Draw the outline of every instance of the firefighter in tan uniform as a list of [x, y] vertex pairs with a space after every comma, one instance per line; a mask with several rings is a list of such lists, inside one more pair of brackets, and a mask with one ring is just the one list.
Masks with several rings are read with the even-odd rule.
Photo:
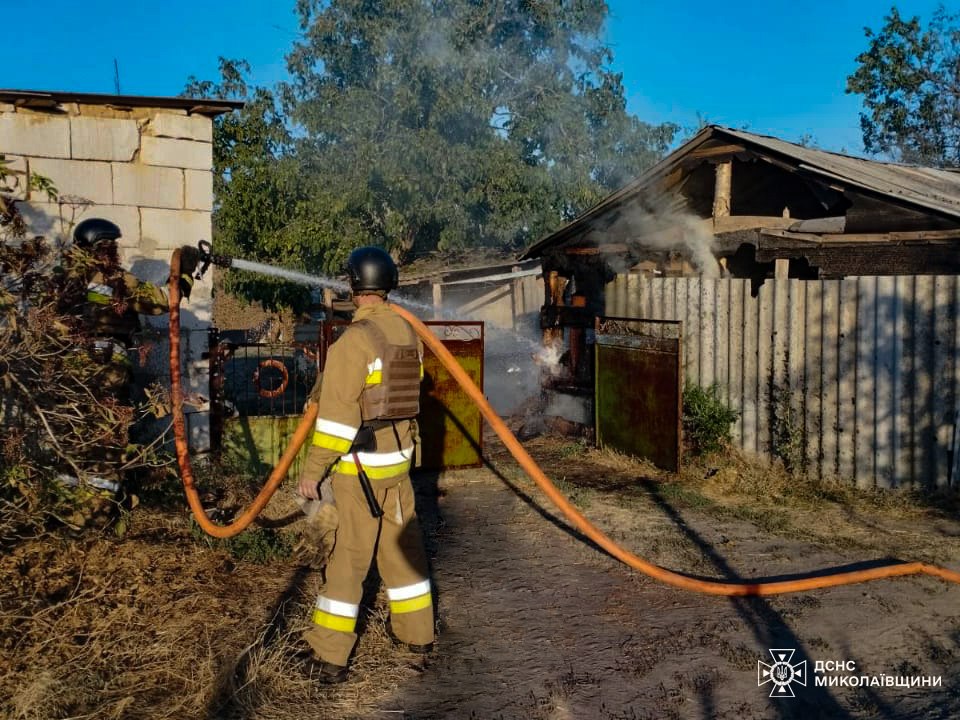
[[[65, 253], [60, 304], [62, 313], [74, 316], [91, 340], [88, 350], [101, 369], [97, 376], [97, 391], [123, 399], [128, 395], [133, 368], [128, 352], [135, 334], [141, 328], [139, 315], [161, 315], [169, 312], [168, 298], [161, 287], [141, 280], [121, 267], [116, 241], [122, 236], [119, 227], [106, 219], [90, 218], [79, 223], [75, 229], [73, 246]], [[181, 290], [185, 297], [189, 296], [199, 256], [197, 248], [186, 246], [181, 251]]]
[[320, 482], [330, 482], [339, 520], [334, 546], [325, 574], [326, 583], [312, 613], [311, 624], [304, 636], [313, 653], [312, 660], [323, 682], [334, 683], [346, 680], [348, 661], [357, 639], [356, 627], [363, 582], [374, 557], [388, 592], [391, 635], [413, 652], [430, 652], [434, 638], [433, 600], [422, 536], [414, 505], [414, 493], [409, 475], [416, 437], [415, 417], [419, 410], [419, 385], [422, 375], [422, 345], [410, 325], [388, 308], [384, 298], [397, 285], [398, 271], [389, 255], [377, 247], [355, 249], [347, 262], [356, 310], [352, 324], [329, 349], [319, 394], [316, 428], [305, 460], [298, 491], [305, 499], [320, 500]]

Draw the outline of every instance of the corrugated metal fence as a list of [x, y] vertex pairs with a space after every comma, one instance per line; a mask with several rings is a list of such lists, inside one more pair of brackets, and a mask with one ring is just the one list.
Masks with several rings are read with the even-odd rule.
[[956, 276], [863, 277], [824, 281], [768, 280], [760, 287], [758, 297], [751, 297], [749, 280], [690, 278], [650, 278], [634, 274], [618, 276], [607, 288], [606, 315], [684, 321], [684, 371], [686, 382], [707, 386], [717, 382], [729, 404], [741, 414], [733, 431], [740, 447], [768, 456], [777, 456], [818, 476], [852, 479], [861, 487], [937, 486], [958, 485], [954, 448], [960, 368], [956, 360], [960, 339], [960, 285]]

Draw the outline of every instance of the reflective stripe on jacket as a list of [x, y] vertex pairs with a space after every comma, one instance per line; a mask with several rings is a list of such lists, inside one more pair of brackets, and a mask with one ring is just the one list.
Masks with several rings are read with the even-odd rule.
[[[312, 440], [303, 465], [303, 478], [320, 481], [334, 462], [338, 462], [337, 471], [356, 475], [356, 467], [348, 453], [364, 420], [361, 409], [361, 395], [369, 385], [368, 381], [378, 368], [376, 361], [380, 357], [382, 371], [383, 361], [372, 333], [354, 325], [361, 322], [375, 324], [388, 343], [404, 346], [409, 345], [412, 331], [408, 324], [385, 304], [363, 306], [355, 312], [354, 322], [330, 348], [320, 383], [319, 393], [312, 393], [318, 400], [318, 415]], [[409, 471], [414, 441], [414, 429], [410, 420], [402, 419], [375, 430], [376, 452], [364, 452], [360, 462], [371, 478], [384, 479]], [[422, 345], [417, 341], [416, 348], [418, 356], [422, 356]]]

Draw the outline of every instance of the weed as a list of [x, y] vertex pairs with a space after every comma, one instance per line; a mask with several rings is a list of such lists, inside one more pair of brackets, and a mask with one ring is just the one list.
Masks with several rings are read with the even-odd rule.
[[265, 564], [277, 559], [283, 559], [292, 555], [293, 539], [289, 533], [279, 532], [269, 528], [258, 528], [250, 529], [230, 538], [220, 539], [209, 536], [191, 519], [190, 531], [193, 538], [199, 543], [213, 549], [224, 549], [236, 559], [261, 564]]
[[683, 484], [674, 482], [667, 482], [665, 483], [658, 483], [655, 487], [655, 494], [665, 501], [677, 507], [694, 508], [704, 508], [714, 505], [712, 501], [698, 491]]
[[576, 456], [582, 455], [588, 450], [588, 444], [581, 442], [573, 442], [575, 443], [570, 443], [564, 446], [559, 449], [559, 454], [561, 458], [566, 459]]
[[684, 432], [696, 454], [707, 454], [719, 451], [732, 441], [730, 426], [738, 419], [738, 413], [727, 405], [721, 398], [719, 385], [714, 384], [707, 388], [691, 384], [683, 389], [683, 424]]
[[794, 394], [790, 389], [774, 386], [771, 395], [771, 403], [773, 412], [772, 445], [773, 454], [782, 461], [786, 470], [791, 473], [803, 472], [806, 464], [804, 445], [805, 440], [803, 428], [802, 414], [794, 401]]
[[752, 523], [759, 528], [768, 532], [775, 532], [784, 530], [791, 526], [788, 517], [784, 512], [771, 508], [759, 509], [743, 505], [732, 505], [717, 508], [717, 514], [723, 517], [730, 517]]

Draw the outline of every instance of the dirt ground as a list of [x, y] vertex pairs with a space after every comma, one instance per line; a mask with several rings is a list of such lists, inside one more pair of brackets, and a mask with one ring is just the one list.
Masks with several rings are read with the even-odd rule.
[[[960, 716], [960, 589], [931, 578], [904, 578], [771, 598], [733, 599], [692, 594], [656, 583], [615, 561], [575, 533], [492, 439], [486, 468], [417, 477], [419, 504], [430, 551], [438, 611], [439, 640], [431, 657], [411, 656], [391, 645], [384, 631], [385, 603], [371, 576], [350, 681], [338, 687], [320, 687], [305, 674], [297, 639], [322, 578], [290, 556], [261, 564], [241, 559], [192, 531], [184, 511], [137, 508], [122, 537], [107, 531], [74, 540], [54, 534], [11, 544], [0, 559], [0, 716], [14, 719], [147, 718], [271, 719], [320, 718], [634, 719], [641, 718], [952, 718]], [[679, 477], [553, 436], [529, 440], [527, 448], [581, 509], [614, 539], [662, 566], [704, 577], [757, 578], [895, 558], [925, 560], [960, 569], [960, 524], [955, 497], [931, 507], [898, 496], [865, 494], [806, 483], [777, 470], [730, 457], [690, 465]], [[758, 687], [758, 662], [772, 663], [770, 649], [793, 650], [790, 666], [806, 661], [807, 684], [790, 683], [795, 697], [770, 697], [771, 682]], [[828, 673], [838, 684], [819, 687], [813, 669], [815, 661], [852, 661], [856, 670]], [[940, 678], [939, 686], [900, 687], [868, 684], [883, 675], [899, 678]], [[287, 495], [274, 502], [273, 525], [282, 526], [290, 501]], [[848, 675], [868, 678], [865, 686], [850, 686]]]

